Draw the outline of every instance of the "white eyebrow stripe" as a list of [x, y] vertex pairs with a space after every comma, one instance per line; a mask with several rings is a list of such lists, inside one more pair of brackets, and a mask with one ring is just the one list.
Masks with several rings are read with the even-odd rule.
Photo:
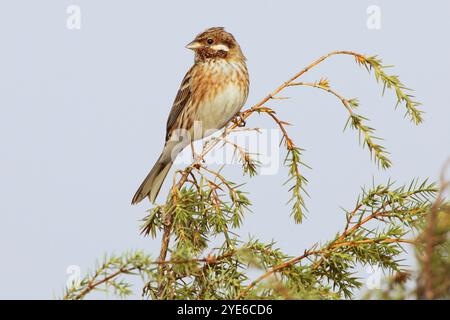
[[212, 46], [211, 47], [211, 48], [217, 51], [223, 51], [228, 52], [230, 50], [229, 47], [223, 44], [217, 44]]

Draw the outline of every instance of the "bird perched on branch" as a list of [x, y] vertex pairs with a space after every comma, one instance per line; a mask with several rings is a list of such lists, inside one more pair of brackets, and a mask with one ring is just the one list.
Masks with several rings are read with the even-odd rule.
[[246, 101], [249, 89], [249, 77], [245, 58], [239, 45], [232, 34], [226, 31], [221, 27], [212, 27], [197, 35], [195, 39], [185, 47], [195, 52], [195, 62], [183, 79], [173, 104], [167, 121], [165, 145], [159, 158], [137, 191], [132, 200], [132, 204], [136, 204], [146, 197], [153, 203], [157, 196], [165, 178], [171, 167], [176, 157], [184, 148], [195, 140], [201, 139], [224, 127], [229, 121], [236, 117]]

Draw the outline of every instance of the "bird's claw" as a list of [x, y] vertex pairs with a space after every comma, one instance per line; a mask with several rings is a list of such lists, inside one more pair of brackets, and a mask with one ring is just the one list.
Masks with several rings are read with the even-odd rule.
[[239, 112], [232, 120], [233, 123], [239, 127], [244, 127], [246, 126], [246, 122], [243, 117], [241, 112]]

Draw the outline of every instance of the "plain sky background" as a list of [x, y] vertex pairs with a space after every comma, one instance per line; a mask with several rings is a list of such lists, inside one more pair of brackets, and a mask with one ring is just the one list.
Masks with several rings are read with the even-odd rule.
[[[349, 56], [334, 57], [304, 77], [311, 82], [327, 76], [333, 87], [347, 97], [359, 97], [361, 104], [360, 113], [369, 117], [391, 153], [393, 168], [382, 172], [369, 158], [368, 151], [359, 148], [356, 133], [350, 130], [342, 132], [347, 116], [345, 109], [332, 96], [307, 88], [292, 89], [286, 94], [293, 99], [272, 104], [281, 118], [295, 124], [289, 130], [298, 145], [305, 149], [304, 159], [313, 169], [304, 173], [309, 180], [308, 218], [302, 225], [294, 225], [287, 206], [286, 170], [282, 168], [278, 175], [258, 176], [249, 181], [237, 166], [227, 168], [226, 173], [233, 181], [244, 182], [254, 205], [240, 232], [246, 238], [250, 234], [264, 241], [275, 239], [280, 247], [295, 256], [316, 242], [332, 238], [346, 223], [340, 207], [352, 208], [361, 187], [374, 181], [384, 183], [390, 177], [402, 184], [415, 177], [436, 179], [443, 163], [450, 154], [449, 57], [450, 1], [273, 1], [228, 1], [48, 0], [1, 0], [0, 8], [0, 298], [51, 298], [60, 296], [67, 278], [66, 267], [77, 264], [84, 273], [102, 254], [140, 248], [156, 255], [161, 242], [140, 236], [138, 230], [149, 202], [131, 207], [131, 197], [159, 155], [164, 139], [166, 119], [181, 80], [193, 61], [193, 53], [183, 47], [198, 33], [209, 26], [224, 26], [235, 35], [248, 59], [251, 83], [248, 105], [254, 104], [312, 60], [332, 50], [345, 49], [382, 57], [385, 63], [396, 65], [391, 71], [398, 75], [424, 105], [425, 123], [417, 128], [404, 118], [403, 108], [394, 111], [395, 97], [390, 93], [381, 98], [381, 86]], [[81, 7], [81, 30], [68, 30], [66, 9], [71, 3]], [[367, 29], [367, 7], [374, 4], [381, 8], [381, 30]], [[262, 116], [254, 116], [247, 123], [250, 127], [273, 128], [273, 124]]]

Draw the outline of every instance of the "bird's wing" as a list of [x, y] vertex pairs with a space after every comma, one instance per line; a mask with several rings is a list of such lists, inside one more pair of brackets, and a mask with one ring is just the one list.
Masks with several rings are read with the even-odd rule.
[[173, 127], [177, 121], [176, 120], [180, 115], [190, 99], [192, 94], [191, 89], [191, 82], [193, 66], [187, 73], [183, 79], [177, 94], [174, 101], [167, 121], [166, 132], [166, 141], [168, 140], [169, 134], [173, 131]]

